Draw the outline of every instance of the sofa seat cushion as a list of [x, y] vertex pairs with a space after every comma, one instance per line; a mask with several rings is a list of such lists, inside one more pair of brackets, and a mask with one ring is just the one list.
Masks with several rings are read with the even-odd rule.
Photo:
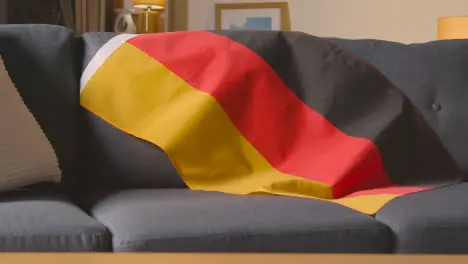
[[273, 196], [244, 196], [210, 192], [194, 191], [186, 189], [174, 189], [164, 190], [149, 189], [123, 191], [103, 196], [91, 209], [91, 214], [113, 233], [113, 251], [130, 252], [279, 252], [389, 252], [391, 248], [390, 232], [387, 227], [370, 217], [339, 205], [318, 200]]
[[0, 251], [5, 252], [63, 252], [98, 251], [111, 251], [111, 239], [110, 235], [104, 226], [74, 205], [61, 195], [41, 189], [40, 191], [26, 190], [4, 193], [0, 195]]
[[451, 186], [401, 197], [394, 200], [380, 210], [376, 216], [377, 220], [389, 226], [393, 231], [396, 237], [395, 244], [395, 250], [400, 253], [468, 253], [468, 183], [465, 183]]

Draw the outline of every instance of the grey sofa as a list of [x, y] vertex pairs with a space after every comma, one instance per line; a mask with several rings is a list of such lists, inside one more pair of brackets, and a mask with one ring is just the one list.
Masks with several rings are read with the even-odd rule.
[[[96, 50], [97, 44], [109, 38], [109, 33], [95, 33], [77, 37], [68, 29], [56, 26], [36, 25], [2, 25], [0, 29], [0, 51], [14, 81], [26, 103], [34, 114], [57, 152], [64, 179], [61, 184], [42, 184], [0, 195], [0, 251], [101, 251], [134, 252], [138, 251], [165, 252], [299, 252], [402, 253], [468, 253], [468, 183], [402, 197], [390, 202], [373, 217], [365, 215], [339, 205], [317, 200], [267, 196], [241, 196], [188, 190], [160, 150], [118, 131], [81, 108], [79, 104], [79, 80], [82, 69]], [[468, 41], [445, 41], [408, 45], [375, 40], [354, 40], [332, 39], [341, 46], [366, 58], [403, 90], [421, 111], [463, 170], [468, 172]]]

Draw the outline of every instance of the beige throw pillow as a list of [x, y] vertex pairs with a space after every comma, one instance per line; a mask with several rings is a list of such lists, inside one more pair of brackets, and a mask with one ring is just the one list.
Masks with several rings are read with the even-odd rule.
[[54, 150], [35, 118], [24, 103], [21, 96], [15, 87], [0, 56], [0, 191], [10, 190], [24, 187], [32, 184], [44, 182], [60, 181], [61, 177], [61, 172], [59, 168], [57, 157]]

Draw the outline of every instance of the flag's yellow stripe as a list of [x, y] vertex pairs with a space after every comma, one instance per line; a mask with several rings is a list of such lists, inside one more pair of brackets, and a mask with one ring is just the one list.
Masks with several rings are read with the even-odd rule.
[[325, 184], [282, 173], [273, 168], [266, 160], [239, 132], [218, 103], [211, 95], [199, 91], [177, 76], [166, 67], [130, 44], [125, 43], [107, 59], [105, 63], [96, 71], [85, 85], [81, 95], [81, 105], [123, 131], [157, 145], [167, 153], [188, 186], [194, 190], [217, 191], [238, 194], [273, 194], [323, 199], [342, 204], [368, 214], [373, 214], [387, 202], [398, 195], [367, 195], [333, 200], [331, 187]]
[[385, 205], [392, 200], [403, 195], [400, 194], [373, 194], [371, 195], [364, 195], [348, 197], [335, 200], [333, 201], [335, 202], [351, 208], [353, 208], [361, 212], [366, 214], [373, 215]]

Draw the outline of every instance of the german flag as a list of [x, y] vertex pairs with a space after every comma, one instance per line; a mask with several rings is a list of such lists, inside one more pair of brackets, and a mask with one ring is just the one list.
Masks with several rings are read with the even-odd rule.
[[396, 197], [461, 181], [463, 175], [435, 134], [405, 96], [377, 70], [360, 58], [347, 52], [328, 40], [296, 32], [190, 31], [173, 33], [137, 35], [118, 35], [103, 45], [86, 68], [82, 76], [81, 102], [84, 107], [118, 129], [158, 146], [168, 155], [182, 178], [191, 189], [239, 194], [272, 194], [322, 199], [342, 204], [368, 214], [373, 214], [389, 201]]

